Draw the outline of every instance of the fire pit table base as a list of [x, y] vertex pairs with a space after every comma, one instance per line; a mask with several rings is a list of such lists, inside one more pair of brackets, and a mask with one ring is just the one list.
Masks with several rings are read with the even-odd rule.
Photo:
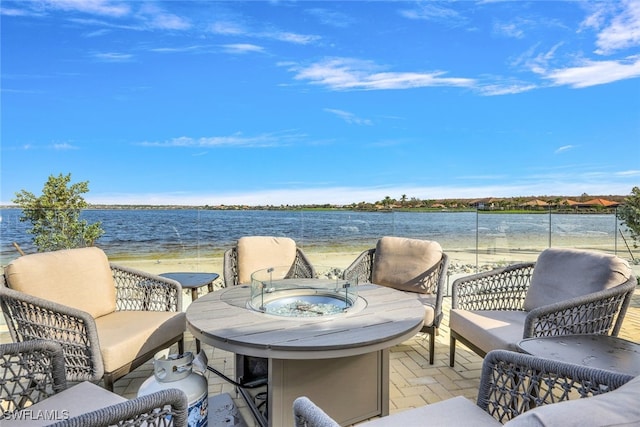
[[282, 426], [293, 425], [292, 407], [294, 399], [300, 396], [306, 396], [319, 405], [333, 418], [342, 425], [348, 425], [374, 417], [389, 415], [389, 351], [386, 349], [361, 355], [337, 358], [313, 360], [269, 359], [269, 426]]

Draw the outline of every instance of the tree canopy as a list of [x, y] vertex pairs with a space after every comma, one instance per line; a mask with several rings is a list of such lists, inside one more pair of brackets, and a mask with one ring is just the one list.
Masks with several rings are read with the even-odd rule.
[[13, 200], [23, 211], [19, 221], [29, 221], [33, 227], [27, 231], [33, 235], [33, 244], [40, 252], [81, 247], [92, 246], [98, 238], [104, 234], [100, 221], [89, 225], [86, 220], [80, 220], [81, 211], [88, 206], [82, 195], [89, 191], [88, 181], [71, 184], [71, 174], [63, 175], [56, 176], [50, 176], [44, 185], [42, 195], [38, 197], [29, 191], [21, 190]]
[[618, 208], [617, 213], [619, 219], [625, 224], [629, 231], [634, 242], [634, 247], [639, 247], [640, 243], [640, 187], [633, 187], [631, 195], [625, 198], [625, 203]]

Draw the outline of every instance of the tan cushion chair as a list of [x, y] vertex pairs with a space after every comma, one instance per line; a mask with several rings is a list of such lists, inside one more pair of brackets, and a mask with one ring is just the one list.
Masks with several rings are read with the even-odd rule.
[[348, 280], [355, 280], [358, 284], [371, 283], [396, 289], [419, 300], [425, 306], [425, 317], [422, 331], [430, 334], [430, 363], [434, 364], [435, 342], [435, 336], [443, 316], [442, 309], [442, 299], [444, 295], [448, 258], [438, 242], [425, 240], [399, 237], [385, 236], [377, 242], [376, 247], [362, 252], [344, 272], [344, 277]]
[[533, 337], [574, 334], [603, 334], [617, 336], [637, 282], [627, 262], [618, 257], [600, 252], [572, 249], [550, 248], [540, 254], [536, 263], [523, 263], [460, 278], [454, 281], [452, 288], [452, 308], [450, 312], [450, 365], [454, 366], [456, 341], [460, 341], [481, 356], [494, 349], [516, 350], [519, 340]]
[[[480, 384], [475, 405], [471, 400], [460, 396], [394, 414], [359, 424], [368, 427], [427, 426], [455, 427], [462, 426], [496, 427], [503, 425], [511, 427], [565, 427], [617, 425], [631, 426], [640, 424], [640, 407], [637, 403], [640, 396], [640, 379], [629, 375], [561, 362], [503, 350], [494, 350], [487, 354], [483, 362]], [[331, 415], [331, 408], [320, 409], [306, 397], [299, 397], [294, 401], [293, 408], [295, 427], [338, 427]]]
[[105, 388], [113, 390], [113, 382], [153, 357], [154, 353], [175, 343], [179, 343], [179, 353], [183, 352], [183, 334], [186, 325], [185, 316], [181, 311], [181, 288], [178, 282], [135, 270], [110, 264], [105, 253], [98, 248], [90, 247], [41, 253], [23, 256], [11, 262], [5, 269], [0, 288], [0, 303], [13, 340], [52, 339], [61, 343], [65, 352], [67, 378], [71, 381], [95, 381], [104, 378]]
[[291, 238], [283, 237], [259, 236], [247, 236], [239, 239], [236, 246], [226, 251], [224, 255], [224, 277], [225, 287], [251, 283], [251, 276], [255, 271], [271, 267], [290, 266], [290, 274], [286, 277], [305, 278], [310, 278], [315, 275], [315, 271], [311, 263], [303, 252]]

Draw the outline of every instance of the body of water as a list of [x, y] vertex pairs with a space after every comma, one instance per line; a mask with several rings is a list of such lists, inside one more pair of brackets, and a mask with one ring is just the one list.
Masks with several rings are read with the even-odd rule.
[[[152, 210], [85, 210], [82, 217], [90, 223], [100, 221], [105, 233], [96, 243], [111, 257], [196, 257], [220, 255], [241, 237], [251, 235], [291, 236], [301, 247], [336, 251], [369, 248], [382, 236], [389, 235], [410, 237], [437, 241], [447, 250], [491, 252], [538, 251], [550, 246], [560, 246], [592, 248], [629, 255], [620, 235], [621, 226], [613, 214], [496, 214], [480, 212], [364, 212], [342, 211], [189, 210], [181, 209]], [[25, 252], [34, 252], [28, 230], [30, 224], [18, 221], [22, 211], [15, 209], [2, 209], [0, 225], [1, 260], [3, 266], [18, 255], [13, 243], [19, 244]]]

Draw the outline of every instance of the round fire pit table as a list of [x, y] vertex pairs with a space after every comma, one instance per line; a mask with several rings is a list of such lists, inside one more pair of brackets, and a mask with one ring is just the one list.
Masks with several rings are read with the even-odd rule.
[[[341, 424], [352, 424], [372, 417], [389, 415], [389, 348], [405, 341], [421, 330], [426, 310], [419, 301], [396, 290], [369, 284], [357, 286], [357, 299], [351, 308], [343, 313], [324, 316], [302, 317], [278, 316], [252, 309], [249, 303], [252, 296], [251, 286], [238, 286], [210, 293], [193, 302], [186, 311], [187, 327], [194, 337], [209, 345], [241, 355], [268, 359], [268, 422], [270, 426], [293, 425], [292, 408], [293, 400], [299, 396], [308, 396]], [[304, 285], [312, 285], [307, 278]]]

